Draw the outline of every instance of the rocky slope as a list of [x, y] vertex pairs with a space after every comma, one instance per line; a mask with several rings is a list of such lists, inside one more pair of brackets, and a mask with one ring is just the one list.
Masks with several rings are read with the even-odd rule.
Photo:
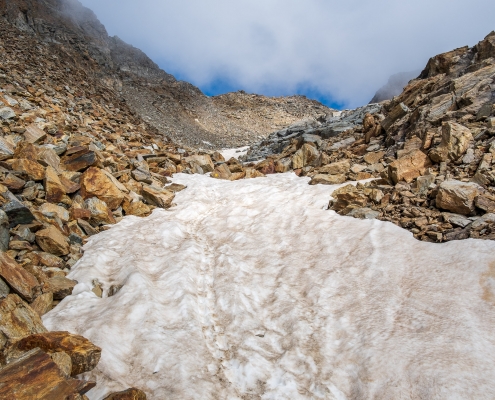
[[0, 0], [0, 15], [26, 34], [38, 36], [43, 42], [59, 44], [63, 48], [69, 49], [80, 64], [85, 66], [87, 72], [127, 102], [130, 108], [165, 136], [172, 137], [174, 141], [197, 147], [208, 148], [240, 147], [304, 117], [318, 118], [327, 115], [331, 110], [317, 102], [309, 100], [301, 96], [295, 96], [288, 99], [249, 95], [241, 92], [213, 98], [207, 97], [197, 88], [187, 82], [179, 81], [162, 70], [141, 51], [125, 43], [117, 37], [109, 37], [104, 27], [90, 10], [86, 9], [76, 0]]
[[[264, 160], [254, 165], [254, 169], [265, 174], [292, 171], [299, 175], [312, 177], [310, 184], [340, 184], [348, 181], [378, 178], [367, 183], [346, 186], [335, 192], [329, 207], [341, 214], [361, 218], [375, 218], [392, 222], [409, 230], [420, 240], [438, 242], [469, 238], [495, 239], [495, 201], [493, 160], [495, 155], [495, 32], [491, 32], [482, 42], [472, 48], [464, 47], [432, 58], [418, 78], [410, 82], [401, 94], [391, 100], [357, 109], [334, 113], [323, 121], [308, 119], [271, 134], [268, 138], [252, 146], [244, 161]], [[218, 166], [211, 176], [226, 179], [242, 178], [242, 170], [233, 159], [227, 166]]]

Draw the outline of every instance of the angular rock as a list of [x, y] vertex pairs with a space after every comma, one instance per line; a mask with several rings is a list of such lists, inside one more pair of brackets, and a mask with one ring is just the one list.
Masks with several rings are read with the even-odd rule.
[[290, 171], [292, 163], [290, 158], [288, 157], [275, 161], [275, 171], [278, 173], [284, 173]]
[[381, 151], [377, 152], [371, 152], [366, 154], [363, 158], [366, 163], [371, 165], [374, 164], [378, 163], [384, 156], [385, 154], [385, 152]]
[[449, 180], [441, 183], [436, 198], [436, 206], [439, 208], [463, 215], [470, 215], [475, 213], [475, 199], [483, 192], [483, 188], [477, 184], [472, 182], [462, 182], [455, 180]]
[[142, 391], [138, 389], [134, 388], [131, 388], [124, 391], [119, 392], [110, 394], [106, 396], [103, 400], [145, 400], [147, 399], [146, 394]]
[[0, 108], [0, 118], [4, 120], [8, 120], [13, 118], [16, 117], [16, 114], [14, 110], [8, 107], [2, 107], [4, 108]]
[[87, 392], [96, 386], [95, 382], [84, 381], [66, 377], [65, 375], [49, 355], [38, 349], [33, 349], [12, 362], [0, 370], [0, 398], [5, 399], [21, 400], [48, 399], [58, 400], [75, 399], [74, 395], [81, 395]]
[[44, 215], [55, 214], [59, 217], [61, 221], [65, 223], [69, 221], [70, 217], [70, 214], [68, 210], [63, 207], [54, 204], [48, 203], [44, 203], [39, 207], [39, 211]]
[[142, 191], [142, 196], [148, 203], [153, 205], [157, 207], [165, 208], [169, 208], [172, 204], [175, 194], [165, 189], [158, 188], [154, 186], [144, 185]]
[[90, 167], [85, 171], [81, 177], [81, 194], [84, 199], [87, 199], [91, 197], [96, 197], [101, 200], [104, 201], [111, 210], [118, 208], [124, 199], [124, 194], [117, 186], [112, 179], [99, 169], [94, 167]]
[[93, 197], [86, 200], [85, 203], [86, 206], [91, 215], [91, 220], [94, 224], [98, 225], [107, 224], [115, 224], [116, 222], [111, 210], [104, 201], [101, 200], [96, 197]]
[[38, 143], [45, 139], [47, 135], [43, 130], [39, 129], [37, 125], [33, 124], [27, 126], [24, 135], [25, 140], [29, 143]]
[[40, 287], [39, 283], [36, 278], [22, 267], [12, 258], [7, 253], [1, 252], [0, 255], [0, 276], [12, 289], [16, 293], [24, 299], [30, 302], [34, 300], [36, 295], [39, 293]]
[[384, 130], [386, 131], [398, 120], [403, 117], [410, 111], [408, 107], [404, 104], [400, 103], [391, 110], [385, 119], [381, 121], [381, 125]]
[[319, 169], [320, 174], [328, 174], [333, 175], [344, 174], [348, 173], [351, 167], [350, 161], [346, 159], [341, 161], [329, 164], [324, 166]]
[[48, 166], [46, 169], [44, 184], [46, 195], [46, 200], [51, 203], [59, 203], [66, 194], [66, 188], [62, 183], [56, 171], [52, 166]]
[[12, 170], [19, 172], [25, 173], [31, 180], [38, 181], [43, 180], [45, 176], [45, 168], [40, 164], [38, 162], [27, 159], [13, 159], [11, 165]]
[[319, 152], [317, 148], [313, 145], [306, 142], [294, 155], [292, 159], [292, 169], [297, 169], [302, 168], [306, 166], [311, 165], [319, 158]]
[[53, 295], [54, 300], [61, 300], [68, 296], [72, 294], [73, 289], [77, 283], [77, 282], [67, 278], [63, 276], [56, 275], [48, 279], [47, 286], [44, 290], [51, 292]]
[[34, 311], [41, 317], [52, 309], [53, 297], [53, 293], [49, 292], [39, 295], [30, 305], [33, 311]]
[[39, 348], [44, 351], [50, 353], [64, 352], [69, 355], [72, 361], [72, 365], [71, 376], [75, 376], [85, 372], [93, 370], [99, 362], [101, 355], [101, 349], [82, 336], [69, 333], [64, 330], [59, 332], [50, 332], [30, 335], [17, 342], [14, 346], [16, 350], [28, 351], [35, 348]]
[[464, 216], [462, 215], [444, 212], [442, 215], [444, 221], [456, 226], [460, 226], [460, 227], [464, 228], [470, 224], [472, 223], [472, 221]]
[[63, 168], [69, 171], [81, 171], [95, 164], [97, 160], [96, 157], [96, 153], [93, 151], [91, 151], [87, 148], [81, 148], [75, 152], [62, 158], [61, 162]]
[[492, 213], [495, 212], [495, 200], [492, 195], [490, 197], [486, 195], [481, 195], [476, 197], [475, 202], [476, 207], [488, 213]]
[[439, 162], [451, 160], [456, 160], [465, 154], [468, 148], [474, 139], [470, 130], [464, 126], [453, 122], [445, 122], [442, 126], [442, 141], [438, 147], [431, 150], [429, 153], [430, 158], [435, 162]]
[[216, 179], [229, 180], [232, 174], [230, 170], [227, 165], [227, 164], [224, 163], [217, 166], [213, 171], [210, 176]]
[[403, 180], [409, 183], [419, 176], [423, 175], [431, 164], [430, 158], [420, 150], [416, 150], [395, 161], [389, 165], [389, 176], [394, 183], [397, 183]]
[[212, 172], [213, 171], [215, 167], [209, 155], [205, 154], [203, 155], [193, 155], [185, 158], [185, 161], [189, 163], [195, 163], [200, 166], [204, 173]]
[[6, 297], [10, 294], [10, 288], [4, 280], [0, 278], [0, 299], [2, 299]]
[[31, 334], [47, 332], [38, 314], [30, 308], [30, 306], [26, 303], [16, 294], [10, 294], [5, 298], [0, 301], [0, 347], [4, 344], [6, 340], [15, 341]]
[[53, 254], [59, 256], [67, 255], [70, 251], [70, 247], [66, 236], [63, 235], [58, 229], [53, 226], [44, 229], [36, 232], [36, 242], [45, 252]]
[[344, 183], [346, 180], [346, 178], [345, 174], [332, 175], [322, 174], [318, 174], [314, 176], [313, 176], [309, 184], [312, 185], [322, 184], [327, 185], [332, 185]]
[[269, 158], [269, 159], [264, 160], [256, 164], [254, 168], [261, 173], [265, 175], [272, 174], [276, 172], [275, 164], [274, 160]]
[[15, 192], [19, 191], [23, 188], [26, 183], [24, 180], [19, 178], [13, 174], [9, 173], [2, 179], [1, 183], [5, 186], [10, 190]]
[[57, 352], [50, 355], [52, 359], [52, 360], [60, 369], [65, 376], [69, 377], [71, 373], [72, 369], [72, 361], [69, 355], [62, 351], [61, 352]]
[[140, 201], [136, 201], [130, 202], [126, 200], [123, 201], [122, 207], [126, 215], [143, 216], [148, 216], [151, 212], [151, 210], [148, 205], [147, 205]]
[[380, 216], [380, 212], [373, 210], [369, 208], [354, 208], [354, 209], [350, 211], [347, 215], [347, 216], [351, 216], [355, 218], [364, 219], [375, 219]]
[[0, 210], [0, 251], [4, 252], [8, 250], [9, 246], [10, 235], [9, 228], [9, 220], [7, 214], [2, 210]]

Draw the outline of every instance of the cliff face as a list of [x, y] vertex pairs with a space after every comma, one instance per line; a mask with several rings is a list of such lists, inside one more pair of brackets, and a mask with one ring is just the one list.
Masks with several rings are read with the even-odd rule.
[[0, 0], [0, 15], [8, 22], [27, 34], [39, 36], [43, 40], [75, 51], [78, 63], [82, 63], [89, 73], [127, 102], [129, 106], [162, 134], [188, 145], [207, 148], [232, 147], [244, 145], [305, 117], [321, 118], [328, 114], [331, 110], [317, 102], [298, 96], [288, 98], [270, 98], [263, 96], [250, 95], [240, 92], [212, 98], [206, 96], [197, 88], [187, 82], [179, 81], [162, 70], [141, 51], [115, 37], [109, 37], [105, 29], [92, 11], [84, 7], [76, 0]]

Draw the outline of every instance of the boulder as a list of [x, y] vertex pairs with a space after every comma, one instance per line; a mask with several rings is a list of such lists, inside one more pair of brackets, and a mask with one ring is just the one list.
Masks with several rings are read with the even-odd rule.
[[0, 255], [0, 276], [12, 289], [15, 292], [24, 299], [29, 302], [33, 301], [40, 290], [40, 286], [39, 283], [35, 277], [22, 267], [12, 258], [7, 253], [1, 252]]
[[292, 159], [292, 169], [298, 169], [314, 164], [318, 159], [320, 154], [315, 145], [309, 143], [305, 143], [294, 155]]
[[205, 154], [203, 155], [193, 155], [185, 158], [185, 161], [189, 163], [194, 163], [200, 166], [202, 170], [206, 173], [211, 172], [213, 171], [215, 167], [209, 155]]
[[93, 223], [97, 225], [108, 224], [115, 224], [116, 222], [111, 210], [105, 202], [96, 197], [93, 197], [86, 200], [85, 203], [87, 209], [91, 214], [91, 219]]
[[56, 171], [52, 166], [47, 166], [46, 170], [44, 182], [44, 186], [46, 194], [46, 200], [51, 203], [59, 203], [66, 194], [67, 192], [65, 187], [62, 183]]
[[431, 164], [430, 158], [420, 150], [416, 150], [395, 161], [389, 165], [389, 177], [395, 184], [403, 180], [409, 183], [419, 176], [423, 175]]
[[54, 226], [49, 227], [44, 229], [36, 232], [36, 242], [44, 252], [50, 253], [54, 255], [59, 256], [67, 255], [70, 250], [70, 246], [67, 238]]
[[94, 167], [89, 167], [83, 174], [80, 179], [81, 189], [81, 194], [84, 199], [87, 199], [92, 197], [96, 197], [106, 203], [107, 206], [112, 210], [118, 208], [124, 199], [124, 194], [117, 186], [111, 178], [101, 170]]
[[4, 107], [0, 108], [0, 118], [4, 120], [8, 120], [13, 118], [16, 117], [16, 114], [14, 110], [8, 107]]
[[319, 173], [322, 174], [336, 175], [340, 174], [344, 174], [348, 173], [351, 167], [350, 161], [346, 159], [341, 161], [333, 163], [323, 166], [319, 169]]
[[43, 333], [47, 331], [42, 322], [38, 314], [30, 308], [30, 306], [26, 303], [16, 294], [10, 294], [5, 298], [0, 301], [0, 348], [7, 340], [14, 341], [29, 335], [39, 333]]
[[49, 292], [39, 295], [30, 305], [33, 311], [34, 311], [41, 317], [52, 309], [53, 297], [53, 293]]
[[81, 395], [87, 392], [96, 386], [95, 382], [79, 380], [67, 377], [51, 357], [40, 349], [33, 349], [7, 365], [0, 372], [0, 398], [5, 399], [25, 400], [42, 399], [81, 399]]
[[103, 398], [103, 400], [145, 400], [147, 399], [146, 394], [142, 391], [138, 389], [134, 388], [131, 388], [124, 391], [119, 392], [110, 394]]
[[61, 160], [62, 166], [65, 170], [70, 171], [82, 171], [96, 163], [96, 152], [92, 151], [85, 147], [78, 147], [76, 152], [76, 149], [69, 149], [66, 154]]
[[470, 130], [464, 126], [453, 122], [444, 122], [442, 126], [442, 140], [439, 146], [431, 150], [429, 154], [430, 158], [435, 162], [440, 162], [452, 160], [453, 161], [458, 159], [465, 154], [470, 145], [474, 139]]
[[383, 157], [384, 157], [385, 153], [384, 151], [380, 151], [376, 152], [370, 152], [366, 154], [365, 154], [363, 158], [366, 163], [370, 165], [378, 163]]
[[475, 210], [475, 199], [484, 191], [482, 187], [475, 183], [471, 182], [463, 182], [454, 180], [443, 181], [439, 187], [437, 196], [436, 197], [436, 206], [441, 209], [447, 210], [457, 214], [466, 215], [474, 214]]
[[318, 174], [314, 176], [313, 176], [310, 182], [308, 183], [311, 185], [321, 184], [328, 185], [332, 185], [344, 183], [346, 180], [346, 178], [345, 174], [332, 175], [322, 174]]
[[280, 159], [276, 161], [275, 162], [275, 171], [278, 173], [284, 173], [290, 171], [292, 163], [290, 158], [288, 157]]
[[63, 207], [54, 204], [48, 203], [44, 203], [39, 207], [39, 211], [44, 215], [49, 216], [52, 214], [54, 214], [58, 216], [62, 222], [67, 223], [70, 219], [70, 214], [68, 210]]
[[42, 165], [35, 161], [30, 160], [26, 158], [22, 158], [20, 159], [16, 159], [12, 160], [11, 167], [13, 171], [25, 173], [31, 180], [38, 181], [43, 180], [45, 176], [45, 169]]
[[165, 189], [160, 188], [150, 185], [143, 185], [142, 195], [146, 202], [157, 207], [164, 208], [169, 208], [172, 204], [173, 198], [174, 200], [175, 195], [174, 193]]
[[274, 160], [269, 158], [269, 159], [264, 160], [256, 164], [255, 169], [264, 175], [273, 174], [276, 172], [276, 169]]
[[389, 112], [389, 113], [385, 119], [381, 121], [381, 125], [384, 130], [386, 131], [398, 120], [405, 116], [410, 110], [405, 104], [401, 103], [397, 105]]
[[24, 136], [25, 140], [29, 143], [36, 143], [40, 142], [45, 139], [47, 135], [43, 130], [39, 129], [37, 125], [35, 124], [30, 124], [30, 125], [26, 127], [26, 131], [24, 132]]
[[65, 331], [49, 332], [29, 335], [14, 344], [11, 350], [27, 351], [38, 348], [48, 353], [64, 352], [70, 356], [72, 363], [72, 369], [69, 375], [74, 376], [93, 370], [99, 362], [101, 355], [101, 348], [96, 346], [87, 339], [79, 335], [72, 334]]
[[52, 293], [54, 300], [61, 300], [68, 296], [72, 294], [73, 289], [77, 283], [77, 282], [67, 278], [64, 276], [57, 275], [48, 279], [45, 285], [44, 291], [48, 291]]

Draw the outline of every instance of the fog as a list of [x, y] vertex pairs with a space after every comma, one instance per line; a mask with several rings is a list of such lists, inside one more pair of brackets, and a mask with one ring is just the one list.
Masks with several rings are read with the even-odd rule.
[[270, 95], [303, 94], [340, 107], [354, 107], [368, 102], [379, 88], [395, 73], [422, 69], [430, 56], [466, 45], [474, 45], [494, 29], [493, 18], [495, 7], [493, 0], [473, 0], [469, 2], [457, 0], [418, 0], [411, 2], [356, 0], [341, 1], [329, 0], [181, 0], [80, 0], [83, 4], [94, 11], [111, 35], [116, 35], [144, 51], [165, 70], [198, 86], [209, 95], [239, 89]]

